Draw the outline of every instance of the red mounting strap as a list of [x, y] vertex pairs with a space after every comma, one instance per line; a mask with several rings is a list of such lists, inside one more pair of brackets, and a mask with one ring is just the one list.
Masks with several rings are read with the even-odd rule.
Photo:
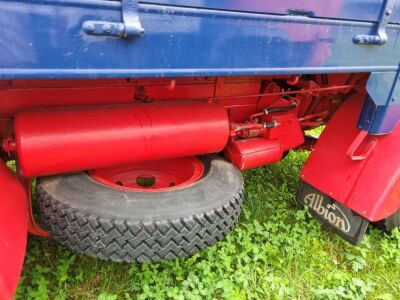
[[29, 233], [40, 236], [47, 237], [50, 235], [49, 232], [41, 228], [41, 226], [36, 223], [33, 213], [32, 202], [32, 193], [31, 178], [24, 177], [20, 171], [18, 167], [18, 162], [17, 165], [18, 178], [24, 187], [28, 196], [28, 202], [29, 216], [28, 229]]

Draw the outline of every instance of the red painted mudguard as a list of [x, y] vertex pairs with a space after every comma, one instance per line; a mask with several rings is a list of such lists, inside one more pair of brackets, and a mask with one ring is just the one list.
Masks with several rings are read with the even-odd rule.
[[28, 217], [27, 196], [23, 187], [4, 162], [0, 160], [0, 300], [7, 300], [12, 299], [19, 280], [25, 254], [28, 229]]
[[391, 134], [380, 136], [371, 136], [357, 128], [357, 123], [363, 103], [361, 96], [356, 95], [344, 103], [331, 120], [322, 134], [315, 148], [301, 173], [301, 179], [370, 221], [377, 221], [385, 218], [397, 211], [400, 207], [400, 124]]

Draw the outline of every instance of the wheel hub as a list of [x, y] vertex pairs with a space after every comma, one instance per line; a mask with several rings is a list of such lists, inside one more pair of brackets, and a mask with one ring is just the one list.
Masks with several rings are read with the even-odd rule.
[[185, 157], [158, 161], [144, 162], [131, 164], [124, 166], [106, 168], [89, 171], [89, 175], [95, 180], [107, 186], [123, 190], [142, 191], [165, 191], [177, 189], [188, 186], [201, 178], [204, 172], [204, 165], [200, 160], [194, 157]]

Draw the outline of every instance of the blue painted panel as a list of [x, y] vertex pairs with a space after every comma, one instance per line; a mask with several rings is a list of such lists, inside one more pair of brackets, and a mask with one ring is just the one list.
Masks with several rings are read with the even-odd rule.
[[395, 72], [375, 72], [370, 74], [366, 87], [367, 92], [371, 97], [376, 105], [380, 106], [384, 105], [393, 104], [400, 104], [400, 84], [398, 84], [399, 76], [399, 71]]
[[391, 132], [396, 126], [400, 119], [400, 86], [399, 81], [400, 69], [396, 72], [377, 72], [371, 73], [368, 81], [366, 87], [368, 94], [368, 96], [366, 100], [360, 117], [359, 124], [360, 128], [367, 131], [372, 134], [385, 134]]
[[373, 135], [378, 135], [387, 134], [393, 131], [396, 127], [400, 119], [400, 104], [391, 103], [387, 105], [376, 105], [371, 97], [367, 97], [367, 98], [360, 116], [359, 123], [358, 125], [360, 129], [367, 131]]
[[82, 31], [83, 22], [89, 20], [101, 20], [121, 22], [121, 12], [120, 3], [116, 1], [78, 0], [34, 0], [28, 1], [0, 1], [0, 78], [135, 77], [189, 76], [212, 75], [242, 75], [265, 74], [382, 71], [395, 71], [400, 58], [399, 45], [399, 25], [390, 25], [388, 31], [389, 41], [383, 46], [354, 45], [352, 41], [355, 34], [368, 34], [374, 31], [375, 23], [344, 21], [293, 16], [283, 16], [202, 9], [172, 7], [150, 4], [140, 4], [140, 20], [146, 31], [141, 37], [129, 40], [113, 37], [89, 36]]
[[[164, 4], [176, 6], [204, 8], [225, 10], [249, 12], [268, 13], [274, 14], [287, 15], [297, 11], [298, 13], [302, 12], [312, 17], [338, 19], [366, 21], [377, 21], [380, 15], [381, 9], [385, 1], [383, 0], [292, 0], [279, 1], [275, 0], [252, 0], [250, 1], [240, 0], [153, 0], [144, 1], [142, 2], [157, 4]], [[400, 23], [400, 4], [397, 0], [391, 18], [391, 22]]]

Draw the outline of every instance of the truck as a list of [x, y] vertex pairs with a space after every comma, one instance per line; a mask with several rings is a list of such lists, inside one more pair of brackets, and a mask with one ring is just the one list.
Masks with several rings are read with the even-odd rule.
[[[400, 225], [400, 84], [400, 0], [303, 0], [248, 0], [1, 0], [0, 7], [0, 299], [11, 299], [16, 289], [23, 264], [28, 233], [52, 238], [72, 250], [101, 259], [128, 262], [156, 261], [190, 255], [222, 240], [238, 221], [243, 201], [244, 182], [240, 171], [279, 162], [291, 149], [313, 150], [300, 175], [298, 202], [329, 229], [351, 243], [360, 243], [370, 223], [388, 231]], [[308, 134], [309, 129], [326, 126], [319, 139]], [[15, 161], [16, 168], [12, 170], [8, 161]]]

